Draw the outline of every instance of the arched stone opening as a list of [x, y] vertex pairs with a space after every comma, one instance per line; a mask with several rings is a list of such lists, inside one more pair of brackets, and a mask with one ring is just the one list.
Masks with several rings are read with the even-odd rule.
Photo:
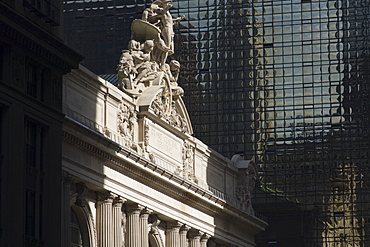
[[[71, 205], [71, 246], [75, 247], [97, 247], [96, 242], [96, 236], [92, 216], [90, 211], [87, 206], [82, 207], [75, 205]], [[80, 233], [81, 242], [80, 244], [74, 243], [80, 237], [76, 235]], [[73, 219], [75, 216], [75, 220]]]

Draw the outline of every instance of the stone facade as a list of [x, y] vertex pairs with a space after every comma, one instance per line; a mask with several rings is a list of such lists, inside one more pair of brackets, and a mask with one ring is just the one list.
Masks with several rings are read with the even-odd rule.
[[[63, 130], [63, 162], [64, 182], [63, 215], [74, 214], [79, 224], [79, 238], [84, 246], [124, 246], [129, 247], [154, 246], [198, 246], [254, 246], [254, 235], [266, 228], [266, 222], [255, 216], [250, 201], [250, 191], [253, 187], [256, 170], [254, 164], [236, 156], [231, 160], [220, 155], [192, 136], [191, 123], [181, 96], [169, 93], [170, 100], [164, 103], [163, 86], [153, 85], [147, 88], [139, 95], [128, 94], [80, 66], [64, 77], [63, 111], [66, 115]], [[73, 242], [69, 218], [64, 216], [63, 231], [66, 247]]]
[[61, 247], [61, 217], [62, 141], [62, 128], [64, 117], [62, 110], [62, 76], [77, 67], [82, 57], [63, 43], [61, 35], [60, 17], [62, 13], [62, 3], [58, 0], [38, 1], [26, 0], [22, 1], [10, 0], [1, 0], [0, 5], [0, 246], [5, 247], [46, 246]]

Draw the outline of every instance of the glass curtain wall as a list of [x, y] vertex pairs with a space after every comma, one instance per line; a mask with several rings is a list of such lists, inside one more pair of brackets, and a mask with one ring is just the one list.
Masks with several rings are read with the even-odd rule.
[[370, 246], [369, 233], [369, 202], [367, 192], [369, 188], [369, 47], [369, 1], [277, 0], [269, 1], [254, 1], [260, 44], [254, 46], [256, 54], [262, 54], [256, 60], [253, 82], [253, 97], [255, 113], [253, 121], [255, 154], [254, 158], [260, 169], [260, 186], [255, 196], [255, 209], [267, 215], [270, 220], [270, 228], [259, 236], [258, 241], [259, 246], [336, 246]]
[[369, 246], [370, 207], [368, 195], [369, 187], [369, 150], [370, 146], [369, 129], [369, 23], [370, 1], [310, 0], [224, 0], [191, 0], [174, 2], [175, 10], [171, 12], [188, 17], [179, 26], [176, 34], [178, 58], [182, 65], [182, 76], [179, 83], [185, 88], [185, 101], [190, 113], [196, 136], [224, 155], [231, 157], [234, 152], [240, 152], [248, 159], [253, 159], [259, 166], [260, 183], [254, 196], [255, 210], [268, 216], [270, 227], [256, 238], [259, 246]]
[[126, 50], [130, 39], [131, 31], [131, 24], [134, 19], [141, 19], [142, 11], [153, 1], [149, 0], [64, 0], [64, 39], [68, 45], [85, 57], [81, 64], [97, 74], [115, 74], [117, 66], [122, 50]]
[[244, 153], [248, 151], [248, 156], [252, 155], [252, 147], [250, 138], [252, 134], [250, 123], [251, 109], [249, 95], [251, 91], [251, 75], [253, 66], [250, 60], [252, 52], [252, 37], [257, 30], [253, 26], [253, 10], [251, 1], [227, 0], [194, 0], [173, 2], [174, 8], [172, 12], [174, 16], [185, 15], [186, 19], [176, 26], [175, 35], [176, 49], [175, 54], [181, 65], [181, 69], [179, 81], [185, 92], [184, 99], [192, 121], [195, 135], [213, 148], [228, 157], [232, 157], [234, 153]]

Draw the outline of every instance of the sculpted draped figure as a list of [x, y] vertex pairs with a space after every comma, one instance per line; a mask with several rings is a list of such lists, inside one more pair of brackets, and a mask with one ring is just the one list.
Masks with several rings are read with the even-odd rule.
[[132, 31], [131, 40], [129, 43], [129, 50], [123, 50], [119, 62], [117, 70], [117, 75], [120, 82], [118, 86], [120, 89], [133, 94], [140, 94], [147, 87], [154, 85], [164, 85], [177, 87], [177, 92], [182, 93], [182, 90], [178, 90], [177, 81], [179, 75], [180, 65], [179, 61], [173, 60], [169, 63], [167, 63], [168, 56], [174, 54], [174, 36], [173, 25], [178, 22], [184, 19], [184, 16], [173, 18], [169, 10], [172, 6], [172, 0], [155, 0], [150, 7], [144, 10], [142, 16], [142, 20], [134, 20], [131, 27]]

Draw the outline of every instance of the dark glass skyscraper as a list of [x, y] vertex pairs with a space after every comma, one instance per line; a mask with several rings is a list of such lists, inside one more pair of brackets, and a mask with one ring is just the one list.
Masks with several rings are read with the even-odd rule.
[[65, 23], [64, 34], [67, 44], [72, 47], [77, 51], [84, 55], [85, 59], [82, 62], [83, 65], [97, 74], [112, 74], [116, 73], [116, 69], [120, 55], [122, 50], [127, 49], [131, 34], [131, 26], [132, 20], [141, 18], [141, 14], [150, 0], [106, 0], [102, 1], [94, 0], [64, 0], [64, 19]]
[[[369, 196], [370, 122], [370, 77], [370, 1], [366, 0], [189, 0], [174, 2], [171, 12], [175, 16], [185, 15], [186, 19], [175, 27], [176, 58], [181, 64], [181, 75], [179, 81], [185, 92], [185, 101], [190, 114], [196, 136], [224, 155], [231, 157], [235, 152], [243, 153], [246, 159], [254, 160], [259, 168], [259, 181], [254, 198], [255, 210], [268, 216], [270, 227], [257, 238], [258, 246], [321, 246], [326, 247], [349, 246], [370, 246], [370, 200]], [[129, 37], [129, 26], [125, 25], [138, 16], [145, 7], [145, 2], [109, 1], [67, 1], [66, 19], [84, 4], [86, 11], [74, 19], [75, 24], [81, 19], [87, 20], [93, 8], [87, 4], [98, 4], [114, 14], [101, 15], [105, 25], [92, 25], [90, 30], [106, 28], [106, 33], [101, 32], [97, 38], [102, 40], [114, 37], [116, 50], [109, 70], [93, 71], [97, 73], [113, 73], [121, 50], [126, 48]], [[82, 35], [84, 28], [80, 28], [80, 33], [75, 34], [70, 23], [70, 35]], [[80, 38], [80, 45], [87, 44], [92, 40]], [[107, 25], [110, 17], [116, 25], [112, 26]], [[98, 51], [107, 54], [105, 50]]]
[[231, 1], [198, 1], [178, 2], [179, 13], [188, 13], [189, 17], [179, 29], [179, 43], [183, 51], [180, 58], [186, 72], [181, 83], [187, 93], [187, 105], [192, 115], [195, 133], [206, 142], [225, 155], [231, 155], [233, 151], [243, 152], [247, 158], [255, 161], [260, 169], [260, 182], [254, 197], [255, 209], [269, 217], [270, 228], [259, 236], [257, 246], [370, 246], [369, 225], [370, 206], [367, 194], [369, 187], [369, 150], [370, 146], [369, 129], [369, 61], [369, 19], [370, 1], [325, 1], [321, 0], [257, 1]]
[[196, 135], [206, 143], [223, 154], [230, 157], [235, 153], [243, 153], [248, 152], [248, 156], [252, 156], [252, 130], [250, 121], [253, 110], [250, 99], [251, 88], [250, 84], [253, 71], [254, 34], [258, 31], [253, 20], [254, 16], [253, 4], [249, 1], [220, 1], [214, 0], [208, 1], [200, 0], [198, 1], [180, 1], [174, 2], [175, 9], [173, 13], [186, 16], [186, 20], [181, 22], [176, 33], [177, 49], [180, 53], [178, 59], [182, 65], [182, 76], [179, 82], [186, 92], [185, 101], [190, 112]]

